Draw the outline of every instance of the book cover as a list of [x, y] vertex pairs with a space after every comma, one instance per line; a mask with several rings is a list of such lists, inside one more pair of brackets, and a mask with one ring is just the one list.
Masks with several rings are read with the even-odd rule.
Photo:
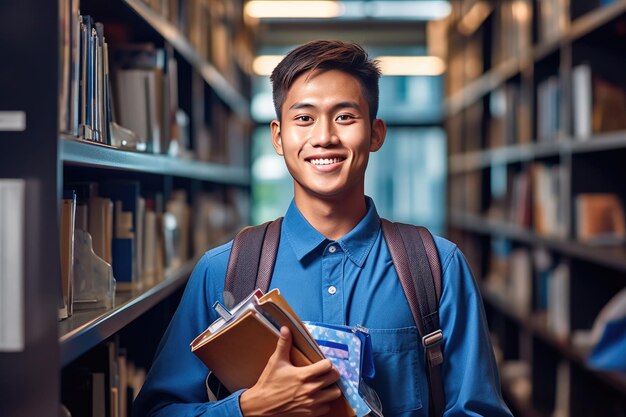
[[[264, 296], [259, 289], [229, 312], [218, 304], [215, 308], [224, 315], [191, 342], [191, 349], [230, 392], [253, 386], [258, 379], [275, 349], [279, 338], [279, 328], [284, 325], [290, 329], [293, 342], [290, 361], [296, 366], [305, 366], [324, 359], [323, 354], [306, 328], [276, 288]], [[328, 417], [357, 416], [347, 401], [346, 397], [342, 396], [331, 405]]]

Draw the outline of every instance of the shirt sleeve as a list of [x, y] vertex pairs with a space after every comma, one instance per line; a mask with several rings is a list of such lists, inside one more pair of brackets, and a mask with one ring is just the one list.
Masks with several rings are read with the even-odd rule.
[[455, 246], [446, 259], [442, 259], [443, 287], [440, 305], [440, 321], [444, 337], [443, 353], [444, 357], [443, 370], [444, 389], [446, 402], [444, 417], [459, 416], [512, 416], [502, 397], [499, 377], [482, 302], [480, 294], [467, 262], [460, 250]]
[[219, 293], [223, 288], [223, 277], [212, 273], [211, 252], [208, 252], [197, 264], [188, 282], [177, 310], [173, 317], [157, 350], [154, 361], [141, 390], [133, 405], [133, 417], [162, 416], [175, 416], [179, 417], [192, 416], [197, 417], [201, 416], [230, 417], [242, 416], [239, 404], [239, 397], [243, 391], [239, 391], [219, 401], [209, 403], [205, 383], [208, 372], [206, 366], [191, 352], [190, 343], [194, 338], [208, 327], [215, 317], [211, 306]]

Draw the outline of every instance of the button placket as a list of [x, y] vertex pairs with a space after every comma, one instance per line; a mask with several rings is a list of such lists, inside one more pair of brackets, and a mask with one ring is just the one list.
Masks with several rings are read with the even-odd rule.
[[343, 263], [345, 256], [340, 247], [335, 243], [329, 243], [322, 258], [322, 280], [323, 318], [323, 322], [331, 324], [342, 324], [344, 320], [344, 309], [342, 297]]

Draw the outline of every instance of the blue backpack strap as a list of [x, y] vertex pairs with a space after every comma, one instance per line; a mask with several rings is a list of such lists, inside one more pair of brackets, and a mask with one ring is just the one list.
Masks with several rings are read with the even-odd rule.
[[224, 302], [227, 307], [232, 308], [259, 287], [264, 293], [268, 290], [275, 263], [280, 236], [280, 231], [282, 218], [256, 226], [245, 227], [234, 238], [228, 263], [224, 289]]
[[439, 302], [441, 295], [441, 268], [437, 250], [431, 234], [426, 228], [400, 223], [394, 223], [381, 218], [383, 234], [387, 243], [393, 262], [410, 307], [413, 317], [420, 334], [426, 357], [430, 390], [430, 416], [442, 416], [445, 408], [445, 399], [443, 386], [442, 371], [443, 356], [441, 344], [443, 337], [439, 321]]

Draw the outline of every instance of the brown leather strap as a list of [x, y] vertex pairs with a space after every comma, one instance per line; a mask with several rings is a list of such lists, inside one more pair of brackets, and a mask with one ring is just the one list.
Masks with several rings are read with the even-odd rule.
[[415, 308], [418, 302], [415, 288], [409, 270], [407, 251], [405, 249], [400, 235], [396, 228], [395, 224], [385, 219], [381, 219], [381, 223], [383, 234], [388, 246], [393, 263], [400, 280], [405, 296], [406, 297], [415, 323], [420, 334], [423, 334], [422, 322], [420, 313], [418, 308]]
[[432, 236], [426, 228], [398, 223], [393, 223], [381, 218], [382, 230], [403, 289], [421, 337], [426, 357], [430, 390], [430, 402], [429, 415], [434, 416], [442, 416], [445, 408], [445, 399], [443, 387], [442, 370], [443, 356], [441, 344], [443, 336], [440, 328], [438, 310], [442, 287], [441, 282], [441, 268], [438, 253]]
[[265, 234], [265, 237], [261, 253], [257, 278], [255, 287], [261, 289], [264, 293], [268, 291], [276, 259], [280, 238], [280, 233], [282, 221], [282, 217], [270, 223]]

